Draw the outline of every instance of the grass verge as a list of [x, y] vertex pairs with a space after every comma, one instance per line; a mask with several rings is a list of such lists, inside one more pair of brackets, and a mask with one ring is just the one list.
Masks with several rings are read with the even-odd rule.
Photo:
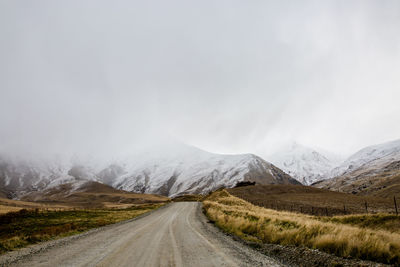
[[[385, 217], [394, 215], [378, 215], [382, 218], [375, 219], [374, 223], [365, 224], [365, 219], [360, 218], [360, 216], [318, 217], [302, 214], [273, 210], [259, 207], [229, 194], [225, 189], [212, 193], [203, 203], [205, 213], [209, 219], [222, 229], [249, 241], [286, 245], [301, 246], [319, 250], [339, 256], [399, 265], [400, 261], [400, 233], [378, 228], [379, 220], [388, 222], [394, 218], [389, 220]], [[362, 215], [372, 217], [377, 215]]]
[[189, 195], [184, 195], [176, 197], [171, 200], [174, 202], [200, 202], [205, 197], [202, 195], [187, 194]]
[[119, 222], [125, 220], [131, 219], [145, 213], [160, 207], [165, 204], [144, 204], [122, 209], [104, 209], [74, 210], [49, 211], [31, 210], [23, 209], [16, 212], [11, 212], [0, 215], [0, 254], [36, 243], [48, 240], [80, 233], [91, 229]]

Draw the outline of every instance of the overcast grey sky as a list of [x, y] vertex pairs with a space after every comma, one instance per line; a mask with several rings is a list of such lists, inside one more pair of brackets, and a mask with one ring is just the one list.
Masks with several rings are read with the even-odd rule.
[[234, 153], [252, 152], [265, 156], [287, 142], [295, 140], [303, 144], [327, 149], [337, 153], [348, 154], [364, 146], [400, 138], [400, 1], [235, 1], [229, 0], [173, 1], [24, 1], [0, 0], [0, 150], [22, 153], [40, 151], [45, 153], [64, 152], [114, 153], [133, 150], [140, 144], [159, 141], [162, 136], [171, 136], [188, 143], [213, 152]]

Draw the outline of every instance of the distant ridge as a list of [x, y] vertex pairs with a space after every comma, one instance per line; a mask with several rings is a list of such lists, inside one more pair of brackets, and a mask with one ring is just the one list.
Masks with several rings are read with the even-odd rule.
[[330, 174], [332, 178], [314, 184], [314, 186], [322, 188], [345, 192], [356, 194], [369, 194], [388, 197], [400, 193], [400, 140], [393, 141], [367, 147], [360, 150], [351, 156], [338, 167], [332, 170]]
[[147, 194], [147, 195], [128, 192], [122, 190], [118, 190], [110, 186], [98, 182], [86, 180], [77, 180], [77, 181], [60, 185], [46, 189], [42, 191], [31, 192], [24, 195], [21, 200], [26, 201], [48, 203], [58, 203], [66, 205], [78, 206], [105, 207], [111, 203], [120, 205], [123, 204], [132, 204], [155, 203], [167, 201], [169, 200], [168, 198], [156, 195]]
[[210, 153], [194, 147], [181, 144], [171, 144], [167, 146], [158, 148], [118, 160], [114, 160], [112, 164], [99, 165], [90, 161], [74, 162], [74, 164], [69, 162], [49, 161], [42, 162], [9, 160], [4, 157], [0, 158], [0, 190], [11, 192], [20, 197], [35, 191], [41, 192], [65, 184], [79, 185], [79, 181], [88, 180], [106, 184], [114, 188], [132, 192], [156, 194], [167, 196], [177, 196], [183, 194], [204, 194], [220, 187], [233, 187], [238, 181], [252, 181], [258, 184], [300, 184], [295, 179], [270, 163], [253, 154], [231, 155], [223, 155]]

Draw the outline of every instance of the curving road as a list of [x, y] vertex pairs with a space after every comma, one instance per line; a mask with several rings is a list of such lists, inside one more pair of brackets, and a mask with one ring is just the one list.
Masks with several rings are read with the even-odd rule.
[[98, 229], [79, 236], [58, 240], [48, 244], [42, 244], [0, 257], [0, 265], [15, 266], [158, 266], [280, 266], [276, 262], [264, 255], [242, 244], [223, 234], [206, 220], [205, 216], [201, 212], [201, 204], [194, 202], [178, 202], [159, 209], [141, 218]]

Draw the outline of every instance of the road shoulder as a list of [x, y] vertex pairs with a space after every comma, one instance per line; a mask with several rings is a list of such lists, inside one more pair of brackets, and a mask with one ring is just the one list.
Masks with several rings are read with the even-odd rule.
[[207, 231], [214, 235], [225, 235], [225, 240], [229, 239], [256, 252], [260, 253], [273, 259], [279, 264], [283, 266], [307, 266], [311, 267], [324, 266], [347, 266], [351, 267], [362, 266], [368, 267], [371, 266], [390, 266], [384, 264], [367, 261], [364, 261], [352, 259], [347, 259], [335, 256], [318, 250], [302, 247], [275, 245], [277, 244], [263, 244], [244, 240], [234, 235], [227, 233], [208, 220], [202, 209], [202, 203], [198, 208], [198, 219]]
[[202, 210], [202, 204], [201, 202], [197, 205], [195, 215], [195, 219], [198, 223], [198, 227], [210, 237], [217, 241], [220, 248], [221, 247], [228, 253], [232, 255], [236, 254], [240, 261], [239, 266], [286, 266], [273, 258], [247, 244], [236, 238], [223, 232], [207, 219]]

